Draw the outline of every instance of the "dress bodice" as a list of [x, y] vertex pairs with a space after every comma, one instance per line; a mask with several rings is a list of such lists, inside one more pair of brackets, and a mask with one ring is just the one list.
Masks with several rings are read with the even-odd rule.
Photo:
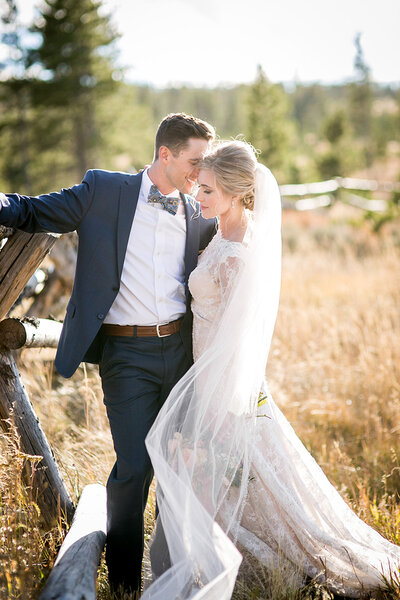
[[193, 350], [195, 362], [203, 352], [210, 340], [209, 336], [213, 330], [213, 325], [217, 323], [226, 302], [231, 286], [241, 264], [244, 247], [242, 243], [228, 240], [223, 237], [219, 229], [215, 236], [199, 258], [198, 265], [190, 275], [188, 284], [192, 296], [193, 328]]

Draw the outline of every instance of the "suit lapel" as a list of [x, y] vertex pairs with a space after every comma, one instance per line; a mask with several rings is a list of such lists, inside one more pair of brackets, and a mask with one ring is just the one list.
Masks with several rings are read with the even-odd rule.
[[132, 224], [136, 209], [142, 180], [142, 172], [136, 175], [127, 176], [126, 180], [122, 183], [120, 192], [118, 216], [117, 235], [117, 261], [119, 278], [121, 277], [122, 269]]
[[189, 293], [187, 284], [188, 282], [189, 276], [197, 264], [198, 253], [200, 237], [200, 216], [199, 209], [194, 199], [189, 196], [186, 196], [186, 200], [184, 205], [186, 220], [186, 241], [184, 263], [185, 261], [185, 272], [186, 296], [188, 299]]

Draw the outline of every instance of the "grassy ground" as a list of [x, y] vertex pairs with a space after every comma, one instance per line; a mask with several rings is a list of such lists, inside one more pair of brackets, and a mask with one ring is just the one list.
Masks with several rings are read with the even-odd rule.
[[[281, 304], [268, 369], [272, 393], [299, 435], [355, 512], [389, 539], [400, 544], [400, 505], [398, 492], [400, 481], [400, 300], [400, 237], [398, 225], [385, 225], [378, 237], [366, 227], [352, 227], [338, 221], [343, 216], [293, 216], [286, 213], [284, 225], [284, 253]], [[71, 380], [63, 380], [54, 372], [52, 362], [54, 351], [24, 350], [18, 358], [23, 379], [43, 427], [55, 453], [71, 495], [76, 499], [86, 483], [99, 482], [105, 484], [114, 456], [96, 368], [82, 366]], [[13, 434], [0, 436], [0, 598], [36, 598], [53, 563], [62, 534], [62, 524], [47, 533], [40, 528], [37, 508], [21, 482], [22, 467], [28, 459], [20, 450]], [[235, 592], [235, 600], [299, 598], [299, 594], [288, 591], [288, 577], [258, 572], [239, 579]], [[302, 598], [332, 598], [329, 593], [315, 586], [302, 592]], [[103, 564], [100, 575], [98, 596], [103, 600], [110, 598]], [[146, 516], [148, 536], [154, 519], [154, 497], [152, 493]], [[394, 586], [385, 598], [400, 598], [398, 587]]]

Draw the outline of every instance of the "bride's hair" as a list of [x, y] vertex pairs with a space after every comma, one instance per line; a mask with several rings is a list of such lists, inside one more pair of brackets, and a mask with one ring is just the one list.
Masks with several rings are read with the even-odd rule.
[[255, 185], [255, 172], [257, 161], [254, 149], [251, 145], [243, 141], [238, 140], [218, 142], [209, 154], [204, 157], [201, 167], [205, 169], [210, 170], [214, 173], [217, 184], [226, 192], [230, 194], [239, 196], [241, 202], [246, 209], [253, 210], [254, 205]]

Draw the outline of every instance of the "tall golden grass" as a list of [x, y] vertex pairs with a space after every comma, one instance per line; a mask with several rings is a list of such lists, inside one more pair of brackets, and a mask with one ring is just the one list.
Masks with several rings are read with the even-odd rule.
[[[400, 236], [397, 223], [385, 226], [378, 237], [367, 228], [331, 222], [324, 216], [294, 216], [285, 214], [283, 273], [281, 302], [267, 374], [274, 397], [301, 438], [355, 512], [393, 542], [400, 543], [400, 508], [399, 495], [400, 473], [400, 293]], [[92, 482], [104, 483], [115, 460], [96, 367], [83, 365], [70, 380], [64, 380], [53, 371], [53, 350], [24, 350], [18, 359], [22, 376], [42, 425], [53, 448], [71, 495], [76, 500], [85, 484]], [[62, 534], [61, 525], [49, 533], [40, 529], [37, 506], [21, 481], [21, 471], [26, 460], [35, 460], [23, 455], [14, 435], [0, 436], [0, 598], [37, 598], [53, 562]], [[301, 596], [288, 588], [288, 579], [282, 575], [258, 572], [249, 580], [239, 579], [235, 592], [235, 599], [260, 598], [296, 598]], [[105, 569], [102, 563], [97, 594], [103, 600], [110, 599]], [[154, 518], [154, 490], [146, 514], [146, 537], [150, 534]], [[314, 588], [303, 593], [302, 597], [331, 598], [328, 591]], [[385, 598], [400, 598], [399, 587], [393, 582]]]

